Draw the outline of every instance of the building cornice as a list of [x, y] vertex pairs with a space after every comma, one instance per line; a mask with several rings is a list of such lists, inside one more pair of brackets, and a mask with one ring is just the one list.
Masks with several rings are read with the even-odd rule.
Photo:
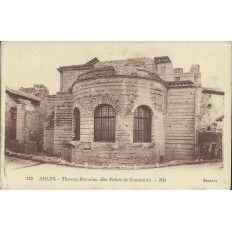
[[58, 68], [57, 70], [61, 73], [64, 71], [68, 71], [83, 70], [88, 70], [94, 68], [94, 64], [95, 64], [100, 61], [95, 57], [84, 64], [83, 65], [79, 65], [63, 66]]
[[194, 83], [191, 81], [170, 81], [166, 82], [168, 88], [176, 88], [191, 87], [195, 87]]
[[61, 73], [65, 71], [69, 71], [82, 70], [89, 70], [93, 68], [93, 66], [76, 65], [72, 65], [74, 66], [63, 66], [58, 68], [57, 70]]
[[203, 88], [202, 91], [202, 93], [208, 93], [212, 94], [225, 95], [225, 92], [222, 90], [218, 88]]
[[125, 75], [111, 74], [105, 75], [107, 74], [97, 74], [99, 75], [88, 77], [87, 77], [80, 79], [76, 80], [69, 89], [70, 92], [72, 92], [74, 86], [78, 83], [90, 80], [96, 80], [102, 78], [120, 78], [125, 79], [123, 78], [136, 79], [144, 79], [149, 80], [160, 83], [166, 87], [167, 87], [166, 83], [160, 78], [159, 78], [152, 76], [144, 76], [132, 74], [133, 75]]

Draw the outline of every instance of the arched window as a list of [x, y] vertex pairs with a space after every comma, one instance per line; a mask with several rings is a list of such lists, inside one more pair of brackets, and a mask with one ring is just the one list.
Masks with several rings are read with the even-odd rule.
[[151, 142], [151, 113], [149, 109], [145, 106], [140, 106], [135, 110], [134, 119], [134, 130], [133, 141], [136, 142]]
[[115, 141], [115, 112], [113, 108], [109, 105], [101, 105], [96, 108], [94, 118], [94, 141], [113, 142]]
[[75, 108], [73, 113], [74, 119], [74, 136], [75, 134], [74, 140], [80, 141], [78, 140], [80, 140], [80, 112], [78, 108]]

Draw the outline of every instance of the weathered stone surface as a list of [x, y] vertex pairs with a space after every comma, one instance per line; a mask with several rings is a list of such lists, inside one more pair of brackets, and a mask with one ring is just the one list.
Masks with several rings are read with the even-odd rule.
[[[182, 68], [173, 69], [172, 61], [166, 56], [152, 59], [142, 58], [100, 62], [97, 57], [82, 65], [65, 66], [58, 68], [60, 75], [60, 91], [55, 95], [48, 95], [48, 91], [44, 85], [36, 85], [32, 88], [21, 88], [28, 94], [33, 94], [32, 99], [24, 94], [24, 99], [17, 103], [8, 96], [7, 100], [6, 121], [8, 126], [12, 121], [10, 109], [17, 109], [17, 128], [6, 126], [6, 141], [18, 139], [19, 146], [12, 145], [15, 150], [25, 151], [25, 145], [27, 141], [36, 141], [38, 150], [42, 150], [49, 156], [60, 157], [64, 160], [85, 165], [122, 165], [137, 166], [145, 165], [150, 166], [176, 159], [191, 160], [197, 157], [202, 145], [198, 136], [200, 131], [205, 130], [214, 123], [217, 118], [222, 118], [224, 110], [224, 100], [223, 91], [201, 87], [200, 65], [193, 65], [188, 72], [184, 72]], [[113, 108], [115, 115], [115, 137], [114, 142], [94, 142], [94, 117], [97, 106], [106, 104]], [[146, 106], [151, 114], [151, 141], [146, 143], [135, 143], [133, 138], [134, 120], [135, 111], [140, 106]], [[80, 141], [75, 141], [75, 135], [74, 108], [79, 108], [80, 114]], [[34, 104], [38, 96], [42, 98], [39, 104]], [[217, 124], [222, 130], [223, 122], [217, 120]], [[15, 137], [9, 137], [15, 131]], [[211, 143], [207, 146], [212, 147]]]

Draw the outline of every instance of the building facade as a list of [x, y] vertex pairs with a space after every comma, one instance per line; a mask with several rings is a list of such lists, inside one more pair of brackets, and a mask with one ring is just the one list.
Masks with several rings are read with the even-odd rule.
[[17, 152], [31, 154], [41, 153], [50, 156], [55, 156], [67, 161], [77, 163], [89, 165], [148, 165], [152, 165], [173, 160], [186, 160], [219, 158], [223, 157], [222, 141], [223, 137], [224, 93], [221, 89], [202, 87], [201, 80], [200, 66], [195, 64], [191, 66], [189, 72], [184, 72], [182, 68], [173, 68], [172, 60], [167, 56], [151, 58], [142, 58], [108, 61], [100, 61], [95, 58], [82, 65], [65, 66], [57, 68], [60, 74], [60, 91], [55, 95], [49, 95], [48, 89], [42, 84], [27, 88], [21, 88], [17, 90], [6, 88], [6, 112], [5, 143], [8, 148]]
[[202, 156], [199, 141], [199, 133], [212, 127], [215, 120], [224, 113], [224, 94], [223, 90], [201, 87], [200, 65], [192, 65], [189, 72], [183, 72], [183, 68], [173, 68], [172, 62], [168, 57], [142, 58], [101, 62], [95, 58], [82, 65], [66, 66], [58, 68], [60, 75], [60, 92], [47, 98], [47, 119], [44, 125], [44, 151], [55, 155], [70, 162], [99, 165], [151, 165], [176, 159], [192, 160]]
[[44, 94], [49, 94], [47, 89], [44, 85], [43, 92], [41, 89], [39, 94], [35, 86], [28, 91], [21, 88], [17, 90], [7, 87], [5, 97], [6, 95], [5, 116], [5, 147], [10, 149], [15, 152], [30, 154], [38, 154], [38, 152], [43, 152], [44, 135], [44, 131], [43, 127], [46, 119], [46, 98]]

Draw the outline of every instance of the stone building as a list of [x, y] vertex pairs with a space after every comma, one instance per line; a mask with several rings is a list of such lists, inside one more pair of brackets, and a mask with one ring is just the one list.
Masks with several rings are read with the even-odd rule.
[[220, 90], [201, 87], [200, 65], [191, 65], [189, 72], [184, 72], [182, 68], [173, 68], [172, 62], [166, 55], [164, 57], [128, 59], [102, 62], [95, 58], [82, 65], [65, 66], [58, 68], [60, 75], [60, 91], [55, 95], [47, 96], [46, 105], [47, 119], [44, 125], [44, 142], [43, 147], [45, 152], [62, 158], [70, 162], [99, 165], [150, 165], [160, 162], [167, 162], [174, 159], [191, 160], [200, 157], [199, 132], [212, 126], [215, 120], [224, 113], [224, 92]]
[[42, 84], [34, 84], [33, 87], [26, 88], [22, 87], [18, 90], [40, 98], [41, 100], [45, 100], [49, 94], [49, 91], [47, 87]]
[[222, 142], [224, 122], [223, 120], [224, 118], [223, 111], [224, 113], [224, 93], [221, 89], [217, 88], [202, 88], [201, 92], [197, 94], [197, 101], [199, 101], [200, 107], [198, 107], [198, 111], [196, 114], [196, 131], [197, 141], [198, 155], [201, 158], [222, 158], [223, 154], [223, 146]]
[[184, 72], [182, 68], [173, 68], [172, 62], [166, 55], [164, 57], [127, 59], [128, 60], [100, 61], [95, 58], [82, 65], [65, 66], [58, 68], [60, 75], [60, 91], [55, 95], [50, 95], [48, 90], [43, 84], [35, 85], [30, 88], [21, 88], [17, 90], [6, 88], [6, 132], [5, 139], [6, 146], [17, 152], [32, 154], [42, 152], [50, 156], [56, 156], [71, 162], [99, 165], [151, 165], [161, 162], [167, 162], [174, 159], [191, 160], [198, 158], [208, 159], [213, 158], [222, 158], [223, 154], [222, 140], [223, 136], [224, 102], [224, 91], [218, 88], [207, 88], [201, 86], [200, 65], [191, 65], [189, 72]]
[[31, 154], [36, 154], [43, 151], [44, 130], [43, 129], [44, 122], [46, 118], [46, 94], [49, 94], [47, 89], [44, 85], [42, 90], [38, 91], [37, 87], [43, 85], [34, 85], [34, 88], [20, 88], [20, 90], [15, 90], [8, 87], [6, 89], [5, 127], [5, 147], [13, 151], [22, 153]]

